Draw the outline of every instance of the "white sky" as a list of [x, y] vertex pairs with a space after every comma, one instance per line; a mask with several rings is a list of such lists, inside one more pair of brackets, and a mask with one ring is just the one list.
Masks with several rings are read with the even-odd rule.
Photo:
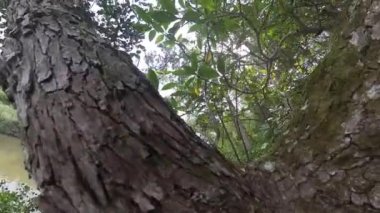
[[148, 37], [148, 33], [145, 33], [145, 36], [141, 43], [146, 49], [146, 52], [142, 52], [140, 55], [140, 59], [134, 58], [134, 64], [141, 70], [147, 70], [148, 68], [147, 64], [145, 62], [145, 58], [146, 54], [153, 52], [160, 52], [160, 48], [158, 46], [155, 42], [155, 38], [151, 41], [149, 41]]

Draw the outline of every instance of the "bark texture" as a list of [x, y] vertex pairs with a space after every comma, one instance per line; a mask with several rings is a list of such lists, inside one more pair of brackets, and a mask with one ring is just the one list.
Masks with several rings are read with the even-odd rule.
[[247, 187], [241, 181], [239, 171], [232, 167], [218, 152], [202, 142], [190, 128], [173, 113], [141, 73], [133, 66], [129, 56], [112, 48], [103, 42], [87, 24], [72, 5], [73, 1], [25, 0], [12, 0], [8, 10], [8, 31], [2, 55], [6, 65], [2, 72], [8, 79], [6, 84], [8, 94], [13, 97], [25, 132], [25, 145], [29, 154], [26, 164], [42, 193], [40, 203], [41, 211], [54, 213], [63, 212], [71, 213], [80, 212], [92, 213], [103, 212], [251, 212], [254, 200]]
[[380, 46], [380, 1], [354, 0], [346, 15], [347, 24], [343, 24], [334, 38], [330, 54], [314, 73], [309, 83], [304, 110], [299, 113], [275, 156], [254, 168], [244, 177], [217, 152], [201, 141], [188, 126], [175, 115], [139, 71], [133, 66], [129, 57], [105, 44], [85, 22], [73, 6], [74, 0], [12, 0], [9, 9], [7, 38], [3, 48], [2, 57], [4, 64], [0, 75], [8, 79], [0, 81], [15, 102], [25, 134], [25, 145], [29, 154], [26, 164], [42, 193], [40, 207], [43, 212], [179, 212], [319, 212], [380, 212]]
[[312, 75], [307, 87], [305, 105], [294, 120], [292, 126], [279, 147], [275, 157], [253, 168], [249, 178], [259, 184], [252, 184], [253, 190], [257, 193], [271, 206], [277, 206], [276, 212], [314, 212], [319, 213], [330, 212], [347, 213], [380, 212], [380, 39], [380, 1], [354, 1], [342, 18], [348, 22], [338, 26], [332, 40], [333, 45], [330, 52]]

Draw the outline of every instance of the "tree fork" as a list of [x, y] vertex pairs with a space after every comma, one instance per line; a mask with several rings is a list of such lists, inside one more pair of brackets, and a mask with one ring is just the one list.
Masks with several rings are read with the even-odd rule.
[[256, 195], [259, 192], [268, 198], [263, 200], [270, 203], [270, 194], [280, 194], [280, 208], [276, 212], [368, 212], [372, 213], [380, 211], [380, 97], [380, 1], [356, 0], [358, 1], [348, 1], [350, 5], [342, 9], [341, 25], [337, 26], [331, 37], [332, 46], [330, 51], [311, 75], [306, 90], [304, 110], [300, 110], [292, 121], [287, 135], [283, 139], [272, 159], [260, 167], [258, 172], [251, 173], [253, 181], [263, 184], [251, 184]]
[[43, 212], [154, 212], [254, 212], [328, 212], [378, 212], [380, 208], [379, 139], [380, 135], [380, 76], [379, 71], [380, 5], [378, 1], [353, 1], [348, 13], [349, 23], [337, 30], [331, 52], [311, 77], [307, 90], [308, 98], [306, 110], [299, 113], [273, 159], [261, 164], [245, 178], [217, 152], [201, 141], [196, 135], [178, 116], [173, 113], [145, 78], [132, 64], [128, 56], [104, 43], [72, 7], [74, 0], [12, 0], [9, 7], [7, 37], [3, 47], [2, 58], [5, 63], [0, 75], [7, 77], [7, 82], [0, 81], [15, 102], [24, 131], [26, 148], [29, 154], [26, 164], [42, 193], [40, 207]]

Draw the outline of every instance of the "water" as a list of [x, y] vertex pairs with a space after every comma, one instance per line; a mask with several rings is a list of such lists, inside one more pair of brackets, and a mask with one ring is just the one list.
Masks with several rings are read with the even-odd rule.
[[27, 171], [25, 170], [23, 161], [24, 159], [21, 143], [19, 139], [3, 135], [0, 134], [0, 179], [4, 179], [4, 178], [8, 181], [15, 181], [24, 183], [30, 186], [36, 185], [28, 177]]

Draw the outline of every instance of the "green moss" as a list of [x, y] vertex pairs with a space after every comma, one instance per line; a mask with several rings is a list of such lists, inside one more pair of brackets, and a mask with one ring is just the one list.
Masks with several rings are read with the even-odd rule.
[[0, 103], [9, 104], [8, 98], [7, 97], [5, 93], [1, 90], [0, 91]]

